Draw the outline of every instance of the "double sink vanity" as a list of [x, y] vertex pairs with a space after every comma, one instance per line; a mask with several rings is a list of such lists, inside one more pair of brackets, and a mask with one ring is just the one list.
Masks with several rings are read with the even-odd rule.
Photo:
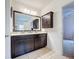
[[41, 32], [37, 31], [39, 32], [22, 32], [24, 33], [19, 32], [15, 32], [11, 34], [11, 54], [12, 58], [14, 58], [25, 54], [33, 51], [44, 47], [47, 45], [47, 33], [45, 32]]

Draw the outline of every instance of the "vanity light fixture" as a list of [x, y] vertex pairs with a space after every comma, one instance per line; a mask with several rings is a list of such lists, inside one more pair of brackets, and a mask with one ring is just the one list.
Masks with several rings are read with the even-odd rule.
[[37, 11], [31, 10], [26, 8], [22, 8], [21, 10], [24, 14], [25, 13], [33, 15], [37, 15]]
[[36, 11], [32, 11], [31, 9], [31, 14], [33, 15], [37, 15], [37, 12]]
[[24, 8], [23, 12], [29, 14], [30, 14], [30, 10], [26, 8]]

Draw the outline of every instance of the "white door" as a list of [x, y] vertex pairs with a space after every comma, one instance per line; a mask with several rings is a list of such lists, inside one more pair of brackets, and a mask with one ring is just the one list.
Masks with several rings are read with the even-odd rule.
[[5, 59], [11, 59], [11, 56], [10, 49], [11, 51], [10, 47], [11, 43], [10, 45], [10, 0], [5, 0]]

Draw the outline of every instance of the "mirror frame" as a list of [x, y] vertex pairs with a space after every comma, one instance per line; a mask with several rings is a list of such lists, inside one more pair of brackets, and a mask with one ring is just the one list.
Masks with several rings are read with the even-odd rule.
[[[41, 22], [41, 17], [39, 16], [37, 16], [25, 13], [18, 11], [15, 10], [11, 12], [13, 12], [13, 32], [20, 32], [33, 31], [41, 31]], [[15, 13], [19, 13], [32, 16], [37, 17], [39, 17], [40, 19], [39, 18], [40, 23], [39, 21], [39, 27], [40, 25], [39, 29], [29, 30], [24, 30], [26, 29], [22, 30], [16, 30], [15, 27]]]

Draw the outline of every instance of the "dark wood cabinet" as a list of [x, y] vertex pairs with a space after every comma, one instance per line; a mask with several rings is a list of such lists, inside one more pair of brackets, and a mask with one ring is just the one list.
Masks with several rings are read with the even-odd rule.
[[35, 49], [38, 49], [43, 47], [47, 45], [47, 35], [43, 34], [38, 34], [40, 35], [35, 35]]
[[42, 16], [42, 28], [53, 28], [53, 12], [50, 12]]
[[47, 44], [47, 34], [35, 34], [33, 35], [24, 35], [12, 36], [11, 39], [11, 54], [12, 58], [14, 58], [18, 56], [22, 55], [35, 50], [45, 47]]
[[26, 35], [22, 36], [24, 35], [20, 36], [22, 35], [18, 36], [12, 36], [11, 39], [11, 50], [12, 58], [15, 57], [22, 55], [28, 52], [33, 50], [34, 48], [34, 41], [32, 37], [33, 36], [27, 36], [29, 35], [25, 36]]

